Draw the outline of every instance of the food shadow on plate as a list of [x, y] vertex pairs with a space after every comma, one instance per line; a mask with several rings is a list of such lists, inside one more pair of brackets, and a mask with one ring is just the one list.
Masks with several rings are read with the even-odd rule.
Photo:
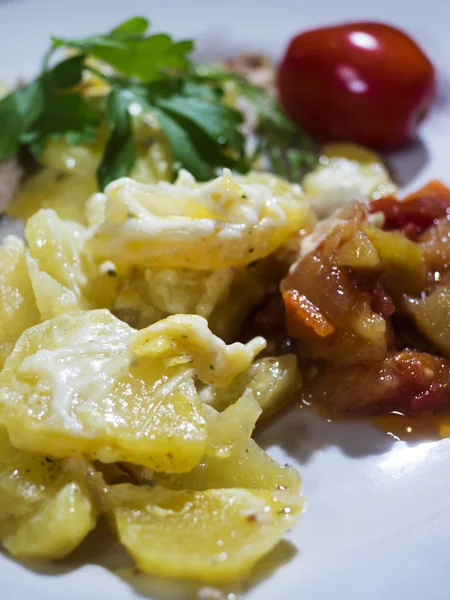
[[139, 572], [135, 569], [126, 568], [120, 569], [116, 572], [139, 596], [153, 600], [242, 600], [249, 591], [261, 584], [277, 570], [290, 561], [299, 553], [296, 547], [287, 540], [281, 540], [277, 546], [257, 564], [248, 580], [234, 583], [214, 584], [207, 584], [199, 582], [176, 580], [172, 580], [165, 578], [152, 577]]
[[133, 561], [110, 531], [105, 519], [100, 518], [96, 527], [72, 553], [64, 559], [57, 561], [33, 561], [14, 559], [4, 550], [0, 547], [0, 552], [5, 558], [18, 563], [37, 574], [49, 576], [60, 576], [79, 569], [86, 565], [95, 565], [114, 571], [120, 568], [132, 568], [134, 565]]
[[69, 556], [58, 562], [43, 562], [17, 561], [0, 548], [0, 553], [5, 559], [18, 562], [23, 566], [39, 575], [52, 576], [62, 576], [86, 566], [96, 566], [110, 571], [112, 575], [118, 577], [128, 584], [139, 597], [155, 600], [230, 600], [239, 600], [251, 589], [261, 584], [275, 571], [291, 560], [298, 552], [295, 546], [287, 540], [283, 540], [266, 556], [258, 563], [247, 581], [225, 584], [221, 585], [156, 577], [145, 574], [136, 569], [133, 561], [110, 531], [105, 520], [100, 518], [97, 528], [89, 534], [79, 547]]
[[430, 158], [428, 150], [425, 144], [420, 138], [416, 138], [413, 142], [404, 149], [391, 153], [387, 154], [383, 157], [387, 164], [394, 180], [400, 187], [407, 187], [415, 178], [419, 176], [422, 170], [428, 165]]
[[446, 74], [441, 72], [439, 77], [437, 95], [434, 103], [433, 110], [437, 112], [442, 111], [448, 112], [450, 104], [450, 77], [446, 76]]
[[353, 458], [358, 458], [363, 456], [384, 454], [389, 451], [395, 442], [395, 438], [376, 428], [369, 421], [353, 420], [331, 421], [325, 418], [312, 409], [293, 406], [272, 425], [267, 427], [256, 433], [255, 439], [265, 449], [275, 446], [281, 447], [286, 453], [302, 465], [306, 464], [316, 452], [331, 446], [337, 446], [346, 455]]

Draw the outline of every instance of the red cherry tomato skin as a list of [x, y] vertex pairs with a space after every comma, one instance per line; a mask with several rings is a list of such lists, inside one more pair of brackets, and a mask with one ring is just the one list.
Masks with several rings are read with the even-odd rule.
[[428, 111], [435, 93], [436, 81], [433, 65], [417, 44], [407, 35], [394, 27], [379, 23], [350, 23], [308, 31], [293, 38], [289, 44], [278, 72], [277, 82], [280, 99], [286, 111], [299, 126], [316, 138], [329, 141], [351, 141], [383, 150], [395, 150], [414, 138], [418, 125]]

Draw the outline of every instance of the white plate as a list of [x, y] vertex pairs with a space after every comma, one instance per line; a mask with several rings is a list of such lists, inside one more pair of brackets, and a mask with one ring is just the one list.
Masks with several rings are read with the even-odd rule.
[[[330, 424], [305, 411], [294, 410], [259, 438], [275, 458], [294, 463], [302, 473], [308, 506], [299, 524], [289, 537], [292, 546], [285, 544], [272, 558], [279, 563], [280, 555], [291, 559], [276, 568], [266, 560], [265, 569], [248, 589], [248, 600], [301, 600], [440, 600], [449, 599], [450, 481], [450, 440], [412, 445], [396, 441], [366, 424]], [[252, 49], [279, 56], [290, 35], [304, 28], [340, 20], [369, 19], [386, 20], [413, 33], [427, 49], [440, 71], [440, 91], [436, 108], [421, 130], [422, 144], [392, 159], [400, 179], [412, 187], [434, 176], [450, 183], [449, 167], [450, 115], [448, 95], [450, 80], [450, 38], [448, 34], [450, 3], [446, 0], [429, 0], [415, 3], [410, 0], [378, 0], [369, 4], [360, 0], [324, 0], [313, 2], [295, 0], [255, 1], [235, 0], [161, 0], [157, 2], [133, 0], [22, 0], [0, 4], [0, 77], [12, 82], [19, 76], [31, 76], [37, 69], [49, 35], [77, 35], [101, 31], [134, 14], [148, 14], [157, 29], [200, 39], [199, 51], [210, 57], [233, 55], [236, 51]], [[123, 555], [107, 542], [99, 549], [97, 538], [91, 536], [70, 560], [55, 566], [26, 566], [0, 554], [0, 597], [5, 600], [76, 600], [148, 598], [155, 600], [187, 599], [189, 592], [182, 586], [131, 575], [129, 570], [114, 571], [122, 565]]]

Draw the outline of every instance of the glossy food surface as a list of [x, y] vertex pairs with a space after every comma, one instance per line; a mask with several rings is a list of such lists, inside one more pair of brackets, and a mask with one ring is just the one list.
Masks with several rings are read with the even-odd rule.
[[[360, 600], [363, 588], [365, 600], [418, 597], [445, 600], [448, 593], [445, 578], [450, 517], [446, 507], [449, 489], [447, 478], [442, 476], [450, 463], [450, 445], [446, 439], [438, 443], [409, 446], [394, 440], [368, 425], [349, 423], [328, 423], [308, 411], [295, 410], [263, 433], [261, 441], [280, 462], [292, 462], [301, 467], [308, 504], [307, 514], [289, 538], [300, 551], [294, 556], [288, 545], [281, 559], [291, 559], [276, 570], [269, 564], [244, 595], [249, 599], [267, 600], [283, 596], [286, 600], [311, 599]], [[6, 3], [1, 8], [2, 75], [11, 82], [20, 74], [34, 76], [38, 58], [45, 51], [48, 35], [57, 32], [69, 35], [101, 31], [133, 13], [149, 13], [156, 28], [199, 38], [199, 49], [205, 57], [230, 56], [242, 49], [263, 49], [277, 59], [288, 38], [300, 28], [320, 26], [324, 21], [356, 18], [386, 18], [416, 35], [425, 45], [442, 71], [449, 75], [447, 26], [450, 6], [440, 0], [431, 0], [412, 9], [410, 2], [383, 0], [369, 6], [353, 0], [344, 0], [340, 3], [302, 3], [288, 1], [284, 4], [262, 3], [257, 8], [258, 26], [248, 27], [255, 19], [255, 7], [252, 3], [230, 2], [210, 4], [200, 0], [192, 6], [187, 19], [185, 2], [149, 3], [142, 0], [110, 0], [107, 11], [103, 3], [86, 0], [64, 5], [54, 0]], [[46, 600], [50, 597], [93, 600], [101, 595], [113, 600], [147, 597], [154, 599], [193, 597], [183, 586], [122, 571], [117, 575], [117, 561], [109, 545], [107, 555], [99, 559], [98, 546], [91, 538], [85, 552], [66, 563], [31, 570], [3, 555], [0, 560], [3, 594], [22, 600]], [[427, 119], [422, 130], [429, 157], [425, 166], [416, 163], [414, 151], [394, 158], [404, 184], [406, 178], [414, 189], [432, 177], [448, 179], [447, 137], [448, 107], [443, 103]]]
[[289, 115], [303, 128], [312, 135], [323, 140], [335, 140], [354, 141], [381, 149], [396, 149], [412, 139], [419, 124], [428, 110], [435, 90], [435, 77], [433, 65], [415, 41], [399, 29], [382, 23], [361, 22], [340, 25], [312, 30], [299, 34], [291, 40], [280, 67], [278, 77], [278, 89], [281, 100]]

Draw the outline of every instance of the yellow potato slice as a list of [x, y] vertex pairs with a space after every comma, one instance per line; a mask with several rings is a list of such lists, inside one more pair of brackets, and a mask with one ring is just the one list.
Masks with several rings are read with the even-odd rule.
[[107, 499], [110, 513], [119, 539], [133, 557], [141, 570], [154, 575], [177, 577], [211, 582], [233, 580], [247, 576], [257, 561], [271, 550], [279, 541], [284, 533], [296, 523], [302, 507], [302, 500], [298, 495], [283, 491], [232, 489], [209, 490], [201, 492], [168, 490], [161, 487], [139, 488], [128, 483], [110, 487]]
[[295, 389], [300, 387], [301, 379], [297, 366], [297, 359], [292, 353], [285, 356], [265, 358], [255, 361], [249, 369], [236, 377], [229, 387], [223, 389], [212, 386], [204, 386], [200, 392], [200, 400], [220, 411], [236, 402], [242, 395], [246, 389], [250, 390], [261, 408], [265, 418], [277, 410], [288, 400]]
[[[8, 215], [16, 218], [27, 219], [40, 209], [53, 209], [60, 218], [73, 220], [85, 225], [85, 206], [88, 199], [97, 189], [95, 174], [73, 174], [65, 173], [55, 168], [43, 168], [30, 177], [22, 184], [16, 197], [7, 210]], [[70, 146], [74, 149], [75, 154], [80, 153], [80, 146]]]
[[199, 465], [187, 473], [169, 475], [162, 473], [155, 474], [156, 482], [169, 488], [180, 490], [187, 489], [203, 491], [209, 489], [236, 488], [276, 490], [288, 490], [295, 493], [300, 489], [301, 479], [295, 468], [289, 465], [281, 466], [275, 461], [253, 440], [249, 439], [235, 445], [232, 453], [226, 457], [214, 455], [205, 455]]
[[15, 449], [11, 444], [6, 431], [2, 426], [0, 430], [0, 539], [7, 550], [16, 557], [27, 558], [55, 559], [64, 556], [72, 551], [95, 525], [96, 519], [96, 510], [83, 483], [83, 470], [77, 465], [68, 466], [65, 461], [56, 460], [44, 455]]
[[216, 271], [200, 271], [185, 269], [146, 269], [144, 275], [148, 302], [163, 312], [170, 314], [196, 314], [208, 318], [217, 304], [227, 297], [234, 274], [234, 269], [220, 269]]
[[119, 292], [111, 310], [116, 317], [125, 322], [136, 329], [141, 329], [149, 326], [161, 319], [165, 318], [167, 314], [159, 310], [155, 307], [147, 303], [137, 289], [126, 283]]
[[40, 321], [45, 321], [59, 315], [80, 310], [81, 308], [77, 297], [75, 293], [57, 281], [47, 273], [39, 269], [37, 261], [28, 255], [26, 259], [28, 268], [29, 275], [32, 285], [36, 303], [40, 313]]
[[[91, 196], [98, 191], [96, 172], [104, 151], [105, 135], [98, 131], [98, 139], [91, 145], [73, 145], [61, 140], [52, 140], [48, 142], [44, 151], [39, 158], [44, 167], [23, 182], [14, 201], [7, 208], [7, 215], [25, 220], [41, 209], [53, 209], [61, 219], [68, 219], [84, 225], [88, 223], [86, 212], [87, 204]], [[137, 180], [146, 183], [152, 183], [162, 179], [170, 180], [172, 171], [169, 151], [163, 141], [155, 139], [155, 134], [146, 128], [137, 141], [143, 143], [139, 150], [139, 155], [131, 176]], [[149, 138], [152, 138], [152, 144], [148, 144]]]
[[255, 357], [267, 345], [263, 337], [256, 337], [246, 344], [237, 342], [227, 345], [209, 330], [207, 321], [202, 317], [194, 315], [173, 315], [156, 323], [144, 330], [138, 332], [134, 337], [133, 350], [136, 355], [149, 357], [164, 360], [166, 365], [172, 365], [194, 363], [197, 377], [204, 383], [210, 383], [220, 387], [227, 387], [236, 376], [249, 368]]
[[28, 330], [19, 340], [0, 377], [0, 418], [5, 424], [14, 445], [20, 448], [49, 453], [57, 457], [86, 456], [108, 462], [127, 461], [170, 472], [188, 470], [198, 463], [206, 447], [207, 430], [192, 377], [192, 369], [184, 367], [165, 368], [162, 361], [137, 356], [130, 350], [135, 330], [114, 317], [105, 309], [69, 315], [62, 315]]
[[229, 456], [240, 443], [248, 440], [251, 436], [257, 420], [262, 411], [258, 403], [255, 399], [250, 389], [247, 389], [239, 400], [220, 413], [210, 406], [206, 405], [203, 406], [203, 412], [208, 424], [208, 432], [209, 444], [206, 450], [206, 454], [214, 456], [224, 457]]
[[[123, 461], [143, 465], [158, 471], [181, 472], [190, 470], [201, 460], [208, 443], [207, 427], [193, 379], [194, 373], [204, 380], [223, 384], [247, 368], [261, 345], [257, 338], [246, 345], [238, 344], [227, 346], [209, 331], [205, 320], [200, 317], [185, 316], [171, 317], [138, 333], [104, 309], [59, 316], [27, 330], [18, 341], [0, 376], [0, 420], [7, 428], [13, 444], [19, 448], [49, 453], [57, 457], [81, 456], [106, 462]], [[210, 368], [212, 364], [217, 366], [216, 372]]]
[[[121, 287], [111, 310], [116, 315], [138, 329], [145, 327], [172, 314], [196, 314], [208, 319], [209, 326], [214, 333], [226, 341], [234, 341], [240, 333], [245, 317], [255, 305], [261, 301], [278, 285], [280, 277], [280, 269], [274, 268], [276, 262], [269, 257], [243, 269], [227, 268], [210, 271], [176, 268], [135, 268], [127, 274], [119, 273]], [[90, 205], [93, 209], [98, 199], [99, 194]]]
[[156, 269], [135, 269], [127, 275], [120, 278], [121, 286], [111, 310], [116, 315], [138, 329], [145, 327], [172, 314], [197, 314], [207, 319], [216, 307], [227, 297], [235, 273], [234, 269], [221, 269], [217, 271], [199, 271], [184, 269]]
[[0, 368], [2, 367], [6, 359], [20, 335], [28, 328], [40, 322], [40, 314], [34, 296], [32, 285], [27, 268], [26, 252], [23, 242], [15, 236], [8, 236], [0, 248]]
[[15, 557], [31, 559], [44, 559], [48, 560], [61, 558], [72, 552], [96, 525], [96, 511], [80, 485], [74, 482], [70, 482], [63, 487], [49, 502], [45, 504], [34, 514], [20, 525], [17, 530], [3, 540], [4, 547]]
[[89, 246], [99, 259], [112, 261], [125, 271], [134, 266], [180, 268], [203, 270], [212, 270], [230, 267], [244, 266], [271, 253], [284, 243], [290, 236], [298, 231], [309, 213], [298, 187], [285, 183], [276, 185], [263, 179], [248, 177], [233, 178], [230, 171], [225, 168], [223, 176], [204, 184], [197, 184], [189, 174], [184, 173], [175, 184], [163, 182], [153, 185], [144, 185], [130, 179], [120, 179], [107, 187], [106, 221], [97, 230]]
[[62, 471], [62, 462], [49, 459], [44, 455], [18, 450], [12, 446], [5, 428], [0, 426], [0, 537], [3, 537], [15, 529], [20, 519], [32, 512], [44, 501], [49, 499], [57, 490]]
[[35, 214], [27, 221], [25, 229], [25, 236], [29, 246], [31, 255], [37, 262], [38, 268], [45, 272], [76, 296], [79, 306], [84, 309], [109, 308], [116, 297], [119, 284], [114, 272], [112, 277], [107, 272], [103, 273], [100, 266], [84, 250], [84, 245], [89, 233], [88, 229], [77, 223], [60, 219], [54, 210], [48, 209], [42, 209]]

